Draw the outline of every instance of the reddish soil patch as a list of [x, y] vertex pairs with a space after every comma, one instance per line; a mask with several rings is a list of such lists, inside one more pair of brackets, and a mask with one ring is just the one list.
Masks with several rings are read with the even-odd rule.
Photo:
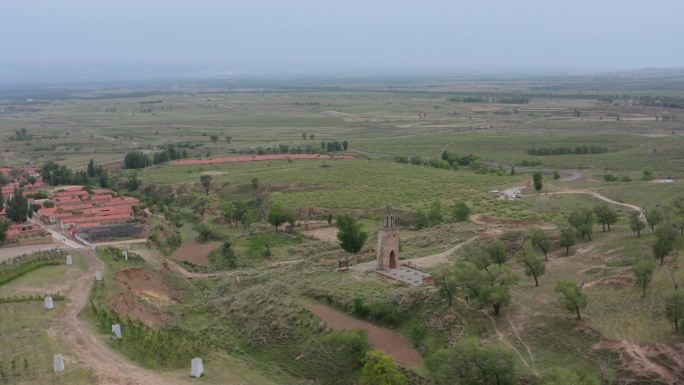
[[684, 343], [673, 344], [643, 345], [624, 340], [618, 341], [605, 341], [594, 345], [594, 349], [601, 350], [613, 350], [619, 352], [621, 359], [620, 372], [621, 376], [626, 378], [658, 383], [664, 383], [669, 385], [684, 384]]
[[269, 161], [293, 159], [309, 159], [332, 160], [351, 160], [355, 158], [352, 156], [329, 156], [317, 154], [291, 154], [289, 155], [264, 155], [242, 156], [235, 156], [204, 159], [188, 159], [176, 160], [171, 162], [172, 165], [199, 165], [216, 164], [259, 161]]
[[368, 337], [373, 346], [392, 356], [399, 364], [407, 366], [416, 367], [422, 365], [422, 358], [408, 343], [402, 336], [390, 330], [376, 326], [370, 323], [356, 319], [348, 315], [324, 305], [314, 304], [306, 304], [306, 308], [325, 322], [333, 329], [340, 330], [347, 330], [360, 329], [364, 330], [368, 333]]
[[113, 278], [132, 294], [150, 304], [158, 306], [163, 306], [181, 303], [180, 299], [176, 295], [166, 283], [160, 274], [151, 271], [134, 268], [119, 271]]
[[190, 241], [182, 244], [180, 248], [175, 251], [172, 255], [173, 258], [180, 261], [188, 261], [201, 266], [210, 266], [211, 263], [208, 257], [211, 251], [219, 247], [222, 243], [218, 242], [211, 242], [204, 244], [194, 241]]
[[107, 305], [118, 313], [133, 319], [138, 319], [151, 328], [157, 329], [163, 326], [168, 319], [168, 316], [160, 311], [151, 307], [143, 303], [132, 295], [128, 293], [115, 296], [107, 301]]
[[147, 325], [154, 328], [159, 328], [168, 320], [168, 316], [161, 310], [164, 306], [181, 303], [180, 299], [174, 294], [172, 290], [164, 281], [161, 275], [155, 272], [134, 268], [119, 271], [114, 278], [126, 291], [113, 297], [107, 301], [107, 304], [118, 312], [132, 318], [139, 319]]

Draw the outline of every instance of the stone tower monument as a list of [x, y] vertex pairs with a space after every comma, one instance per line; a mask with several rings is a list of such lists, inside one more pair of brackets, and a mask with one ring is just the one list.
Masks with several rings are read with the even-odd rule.
[[393, 208], [389, 205], [385, 207], [383, 226], [378, 230], [377, 260], [378, 268], [384, 270], [399, 268], [399, 234], [395, 227], [395, 217]]

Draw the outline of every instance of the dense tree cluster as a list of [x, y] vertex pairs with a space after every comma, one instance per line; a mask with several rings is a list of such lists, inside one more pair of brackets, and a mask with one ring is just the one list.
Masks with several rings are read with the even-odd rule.
[[39, 209], [39, 206], [29, 206], [28, 197], [19, 189], [15, 189], [13, 195], [5, 201], [5, 206], [6, 214], [8, 219], [15, 223], [23, 223], [33, 216], [33, 213]]
[[98, 186], [104, 188], [110, 187], [110, 180], [108, 172], [102, 166], [98, 165], [91, 158], [85, 170], [81, 170], [74, 172], [63, 165], [60, 165], [52, 161], [48, 161], [40, 168], [39, 173], [46, 184], [55, 186], [60, 185], [69, 185]]
[[127, 153], [124, 158], [124, 169], [141, 169], [149, 166], [153, 164], [161, 164], [173, 160], [188, 158], [188, 153], [186, 149], [178, 150], [175, 145], [169, 144], [167, 147], [152, 155], [152, 158], [142, 151], [137, 150]]
[[452, 348], [438, 350], [426, 359], [426, 367], [434, 384], [443, 385], [511, 385], [516, 383], [515, 360], [512, 351], [497, 343], [485, 344], [476, 338], [470, 337], [461, 340]]
[[348, 149], [349, 143], [345, 140], [341, 142], [335, 141], [331, 142], [327, 142], [327, 143], [323, 141], [321, 143], [321, 148], [327, 151], [328, 152], [332, 152], [347, 151]]

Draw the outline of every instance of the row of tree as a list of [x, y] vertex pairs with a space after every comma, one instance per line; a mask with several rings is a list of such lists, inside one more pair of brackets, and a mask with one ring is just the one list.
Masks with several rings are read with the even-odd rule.
[[559, 155], [584, 154], [597, 154], [609, 152], [607, 147], [590, 145], [592, 146], [582, 145], [584, 146], [566, 147], [561, 146], [555, 147], [550, 147], [532, 148], [527, 150], [528, 155], [541, 156]]

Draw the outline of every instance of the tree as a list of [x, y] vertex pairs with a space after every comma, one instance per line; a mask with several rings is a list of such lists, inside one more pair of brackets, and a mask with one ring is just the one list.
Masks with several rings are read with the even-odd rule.
[[429, 356], [425, 363], [432, 381], [437, 385], [511, 385], [516, 383], [515, 372], [515, 362], [513, 354], [510, 350], [499, 344], [492, 344], [484, 345], [476, 338], [470, 337], [461, 340], [452, 349], [442, 349]]
[[532, 276], [535, 282], [535, 286], [538, 287], [539, 283], [538, 278], [545, 273], [545, 263], [537, 254], [523, 246], [521, 250], [516, 256], [516, 260], [524, 267], [526, 276]]
[[456, 291], [458, 287], [458, 283], [455, 279], [448, 266], [442, 266], [436, 270], [433, 275], [435, 288], [436, 286], [439, 294], [446, 298], [450, 307], [453, 305], [453, 299], [455, 295]]
[[268, 220], [269, 223], [274, 226], [276, 232], [278, 231], [278, 227], [284, 223], [288, 221], [290, 213], [280, 205], [274, 205], [269, 209]]
[[542, 190], [543, 186], [542, 178], [543, 178], [542, 174], [539, 172], [535, 172], [533, 175], [533, 184], [536, 191], [538, 192]]
[[220, 257], [220, 260], [216, 261], [211, 261], [216, 265], [224, 266], [228, 268], [236, 268], [238, 265], [238, 257], [232, 248], [232, 245], [230, 241], [225, 241], [218, 251], [217, 253], [213, 253], [216, 257]]
[[496, 263], [500, 266], [507, 261], [507, 250], [505, 245], [501, 240], [496, 240], [485, 247], [485, 251], [488, 257], [491, 262]]
[[642, 298], [644, 298], [646, 294], [646, 289], [652, 278], [655, 267], [655, 261], [650, 258], [645, 258], [641, 257], [633, 266], [633, 271], [635, 278], [635, 283], [641, 287], [642, 291]]
[[559, 293], [561, 303], [567, 311], [575, 312], [577, 320], [581, 320], [581, 316], [580, 311], [585, 308], [588, 302], [587, 297], [581, 290], [581, 286], [564, 279], [561, 279], [556, 282], [555, 292]]
[[342, 146], [345, 152], [346, 151], [348, 150], [348, 143], [345, 139], [342, 143]]
[[28, 205], [28, 199], [23, 195], [23, 191], [15, 188], [13, 195], [7, 200], [6, 207], [6, 212], [8, 219], [15, 223], [22, 223], [27, 221], [33, 214]]
[[666, 318], [674, 324], [675, 330], [675, 334], [679, 334], [679, 329], [681, 320], [684, 319], [684, 291], [675, 291], [665, 296], [665, 314]]
[[207, 196], [208, 194], [209, 196], [209, 191], [211, 186], [212, 178], [210, 175], [202, 175], [201, 174], [200, 179], [201, 184], [205, 190]]
[[251, 185], [254, 190], [257, 190], [259, 186], [259, 182], [258, 178], [255, 177], [251, 179]]
[[560, 178], [561, 177], [559, 172], [555, 170], [553, 172], [553, 179], [555, 180], [559, 180]]
[[388, 355], [378, 350], [371, 350], [366, 353], [363, 359], [364, 363], [359, 380], [359, 385], [405, 385], [408, 383], [407, 379], [404, 375], [398, 368], [393, 359]]
[[511, 166], [510, 172], [510, 176], [512, 176], [516, 175], [516, 171], [514, 166]]
[[530, 240], [533, 247], [536, 248], [543, 253], [545, 257], [545, 261], [548, 261], [548, 253], [550, 249], [550, 241], [547, 235], [543, 230], [539, 229], [533, 229]]
[[654, 179], [654, 172], [652, 169], [648, 168], [644, 168], [642, 171], [642, 179], [645, 180], [650, 180]]
[[663, 218], [663, 214], [661, 210], [658, 208], [652, 208], [654, 209], [645, 210], [644, 214], [645, 214], [646, 219], [647, 223], [651, 228], [653, 233], [654, 231], [655, 233], [655, 226], [656, 226], [661, 223]]
[[508, 287], [512, 284], [518, 282], [518, 277], [503, 266], [494, 265], [484, 266], [468, 261], [462, 261], [453, 268], [452, 273], [456, 282], [458, 282], [457, 295], [472, 301], [478, 307], [492, 306], [494, 315], [499, 316], [501, 307], [510, 303], [511, 297]]
[[245, 229], [249, 229], [251, 224], [256, 222], [258, 220], [258, 216], [257, 212], [253, 209], [251, 208], [247, 208], [242, 214], [240, 217], [239, 221], [243, 226]]
[[566, 256], [570, 255], [569, 254], [569, 248], [575, 245], [575, 240], [576, 234], [575, 230], [571, 227], [562, 227], [560, 230], [560, 246], [566, 248]]
[[588, 238], [588, 240], [591, 240], [593, 230], [594, 218], [594, 212], [587, 208], [580, 208], [573, 211], [569, 216], [568, 221], [570, 225], [574, 227], [578, 234], [583, 238]]
[[6, 240], [7, 236], [7, 232], [9, 228], [10, 224], [10, 222], [5, 220], [0, 219], [0, 245], [3, 245]]
[[611, 208], [606, 204], [601, 204], [594, 207], [594, 213], [597, 219], [602, 225], [602, 229], [605, 233], [607, 227], [608, 231], [612, 230], [611, 229], [611, 225], [615, 223], [618, 217], [616, 211]]
[[470, 215], [470, 209], [465, 202], [457, 202], [452, 206], [451, 211], [452, 217], [454, 221], [461, 222], [467, 221]]
[[343, 250], [350, 253], [359, 253], [368, 237], [367, 232], [363, 231], [361, 225], [357, 222], [356, 218], [348, 214], [338, 215], [336, 219], [338, 231], [337, 237]]
[[315, 139], [315, 135], [314, 134], [310, 134], [310, 140], [314, 140]]
[[428, 208], [427, 214], [427, 218], [431, 226], [439, 225], [443, 221], [442, 210], [441, 202], [438, 200], [434, 200]]
[[150, 165], [150, 160], [147, 155], [140, 151], [131, 151], [125, 155], [124, 162], [124, 168], [129, 169], [139, 169], [144, 168]]
[[640, 237], [640, 232], [644, 229], [645, 225], [641, 217], [641, 213], [638, 211], [631, 211], [629, 217], [630, 228], [637, 234], [637, 237]]
[[214, 143], [216, 143], [218, 139], [218, 135], [213, 134], [211, 135], [210, 136], [210, 140]]
[[675, 227], [670, 224], [663, 224], [657, 228], [655, 235], [655, 239], [652, 245], [654, 257], [660, 259], [660, 264], [664, 265], [664, 260], [674, 249], [677, 238], [677, 232]]

